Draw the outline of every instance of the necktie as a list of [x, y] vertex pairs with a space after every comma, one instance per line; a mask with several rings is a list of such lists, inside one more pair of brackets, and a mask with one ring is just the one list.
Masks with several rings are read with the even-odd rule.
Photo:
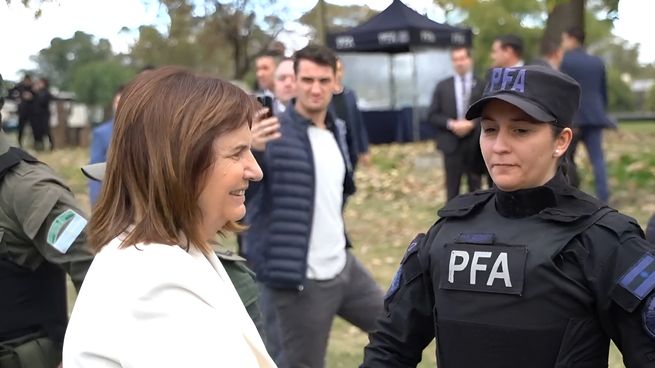
[[470, 96], [470, 91], [467, 85], [465, 76], [460, 76], [461, 84], [461, 90], [460, 101], [461, 107], [459, 119], [463, 119], [467, 109], [468, 109]]

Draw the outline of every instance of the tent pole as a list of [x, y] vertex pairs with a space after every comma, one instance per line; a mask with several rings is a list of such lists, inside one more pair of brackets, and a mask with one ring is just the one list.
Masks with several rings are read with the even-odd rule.
[[396, 110], [396, 93], [395, 88], [394, 65], [394, 54], [388, 54], [389, 56], [389, 63], [390, 61], [389, 70], [389, 77], [390, 99], [390, 109], [392, 110]]
[[413, 58], [412, 59], [413, 63], [412, 70], [412, 87], [413, 85], [412, 94], [412, 115], [413, 137], [413, 141], [419, 141], [420, 137], [420, 126], [418, 106], [418, 78], [416, 58], [417, 58], [416, 49], [412, 53]]

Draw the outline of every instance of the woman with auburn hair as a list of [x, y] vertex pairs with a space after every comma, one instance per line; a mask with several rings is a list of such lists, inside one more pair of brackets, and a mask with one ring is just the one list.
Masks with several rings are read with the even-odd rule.
[[125, 90], [117, 110], [114, 129], [103, 186], [88, 229], [91, 246], [98, 252], [78, 296], [65, 337], [63, 364], [66, 368], [86, 367], [275, 367], [261, 339], [209, 242], [219, 233], [242, 230], [236, 222], [245, 215], [244, 194], [250, 181], [261, 181], [262, 173], [250, 150], [251, 138], [250, 126], [256, 112], [256, 102], [236, 86], [215, 78], [201, 77], [176, 67], [164, 67], [138, 76]]

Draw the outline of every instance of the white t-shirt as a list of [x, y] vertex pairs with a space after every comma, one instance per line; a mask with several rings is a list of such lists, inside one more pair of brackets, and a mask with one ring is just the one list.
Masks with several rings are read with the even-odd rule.
[[346, 263], [346, 242], [342, 212], [343, 196], [343, 183], [346, 172], [345, 163], [335, 138], [330, 130], [309, 126], [308, 133], [314, 158], [315, 178], [315, 186], [314, 209], [308, 255], [307, 278], [317, 280], [325, 280], [334, 278], [342, 271]]

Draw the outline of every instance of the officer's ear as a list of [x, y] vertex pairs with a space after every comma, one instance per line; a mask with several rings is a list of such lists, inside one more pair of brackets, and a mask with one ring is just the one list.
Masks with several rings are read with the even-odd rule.
[[567, 150], [572, 140], [573, 136], [573, 132], [571, 128], [565, 126], [555, 137], [555, 142], [553, 154], [553, 157], [558, 158], [563, 156]]

